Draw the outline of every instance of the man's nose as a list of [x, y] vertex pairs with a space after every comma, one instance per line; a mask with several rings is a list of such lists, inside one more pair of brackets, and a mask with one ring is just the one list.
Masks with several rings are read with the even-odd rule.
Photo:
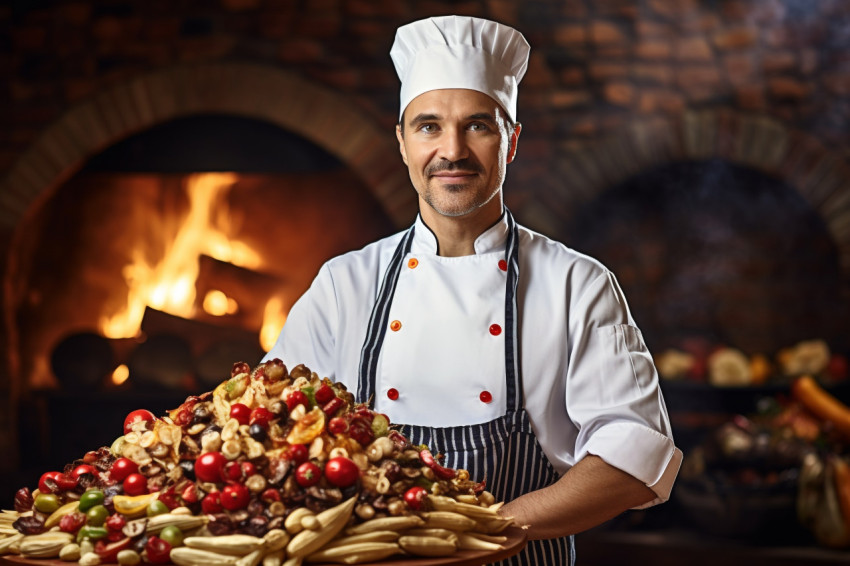
[[463, 129], [446, 129], [443, 137], [441, 147], [441, 158], [454, 162], [469, 157], [468, 148]]

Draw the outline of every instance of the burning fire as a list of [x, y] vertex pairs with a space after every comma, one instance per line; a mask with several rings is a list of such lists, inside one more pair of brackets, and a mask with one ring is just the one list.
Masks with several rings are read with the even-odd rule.
[[[159, 262], [154, 265], [145, 258], [145, 249], [139, 248], [133, 251], [131, 263], [125, 266], [122, 272], [128, 287], [127, 303], [121, 311], [100, 319], [100, 330], [107, 338], [129, 338], [139, 336], [145, 308], [150, 307], [182, 318], [191, 318], [195, 315], [196, 284], [199, 273], [199, 258], [204, 255], [245, 268], [256, 269], [262, 265], [260, 255], [244, 243], [230, 239], [218, 226], [226, 226], [230, 218], [224, 200], [238, 177], [232, 173], [204, 173], [190, 176], [185, 185], [190, 205], [189, 212], [172, 241], [167, 243], [166, 250]], [[203, 300], [203, 307], [209, 313], [218, 316], [235, 313], [239, 308], [235, 300], [218, 291], [209, 291]], [[282, 314], [270, 315], [268, 306], [265, 318], [280, 318]], [[282, 303], [278, 302], [276, 308], [281, 309]]]

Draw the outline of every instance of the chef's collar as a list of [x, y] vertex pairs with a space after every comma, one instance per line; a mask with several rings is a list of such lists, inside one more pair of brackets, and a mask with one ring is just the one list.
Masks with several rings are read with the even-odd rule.
[[[503, 212], [498, 222], [483, 232], [474, 242], [475, 254], [481, 254], [502, 251], [506, 243], [508, 232], [507, 216]], [[414, 237], [411, 246], [411, 251], [418, 253], [438, 253], [438, 241], [436, 236], [418, 214], [415, 223]]]

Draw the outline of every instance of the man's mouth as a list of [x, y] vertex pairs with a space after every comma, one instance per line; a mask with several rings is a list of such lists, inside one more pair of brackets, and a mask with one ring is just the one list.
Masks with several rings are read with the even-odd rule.
[[468, 181], [473, 177], [477, 175], [477, 173], [468, 171], [441, 171], [432, 175], [432, 177], [437, 178], [441, 181], [448, 184], [460, 184]]

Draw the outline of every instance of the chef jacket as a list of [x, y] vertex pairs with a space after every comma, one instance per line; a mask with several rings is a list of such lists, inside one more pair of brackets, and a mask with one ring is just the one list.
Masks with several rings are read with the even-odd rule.
[[[647, 484], [658, 496], [646, 506], [667, 501], [683, 457], [675, 446], [655, 367], [614, 275], [599, 262], [519, 225], [520, 276], [517, 292], [520, 363], [526, 405], [537, 440], [559, 475], [591, 453]], [[375, 408], [395, 423], [442, 427], [483, 423], [505, 414], [505, 273], [504, 252], [508, 229], [504, 214], [501, 221], [480, 235], [474, 243], [475, 255], [456, 257], [438, 256], [438, 241], [419, 216], [416, 220], [414, 237], [397, 282], [377, 370]], [[392, 255], [404, 233], [399, 233], [325, 262], [308, 291], [293, 305], [279, 338], [263, 360], [279, 358], [289, 365], [301, 363], [356, 392], [361, 353], [373, 306]]]

